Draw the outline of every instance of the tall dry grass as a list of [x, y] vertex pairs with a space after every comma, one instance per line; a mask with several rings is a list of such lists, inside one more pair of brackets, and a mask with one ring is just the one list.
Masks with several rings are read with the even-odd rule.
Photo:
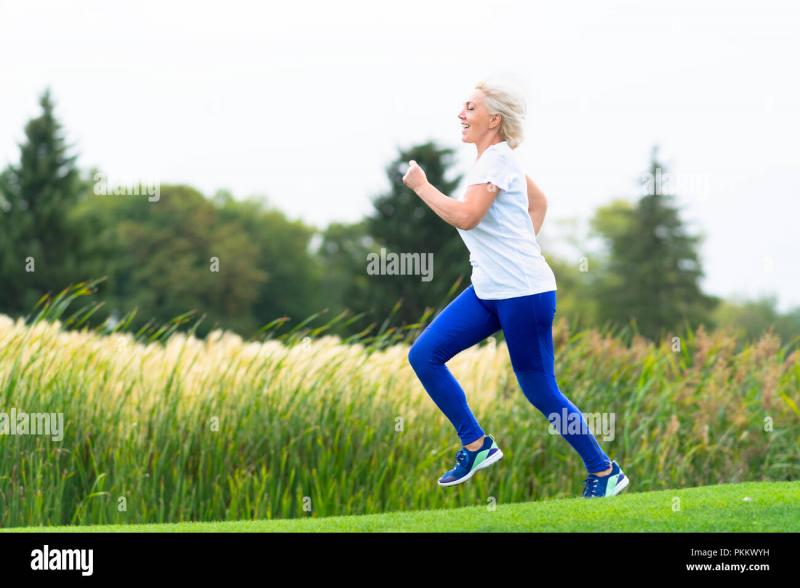
[[[579, 495], [585, 472], [580, 458], [560, 436], [548, 433], [549, 421], [529, 404], [516, 383], [504, 342], [473, 347], [453, 358], [448, 365], [463, 386], [482, 427], [495, 435], [505, 454], [504, 460], [461, 487], [439, 488], [435, 481], [453, 462], [459, 443], [455, 431], [429, 398], [407, 361], [408, 345], [345, 344], [335, 337], [247, 342], [233, 334], [214, 331], [204, 341], [179, 332], [149, 342], [128, 333], [101, 334], [90, 330], [64, 330], [60, 321], [27, 323], [0, 315], [0, 411], [64, 413], [65, 429], [63, 441], [35, 435], [0, 435], [0, 525], [5, 526], [273, 518], [338, 515], [484, 504], [492, 497], [500, 503]], [[614, 440], [597, 439], [608, 455], [623, 465], [636, 491], [750, 480], [791, 480], [800, 476], [800, 354], [767, 332], [759, 342], [736, 352], [736, 339], [728, 332], [688, 332], [676, 351], [671, 340], [657, 346], [637, 337], [627, 346], [619, 338], [593, 330], [571, 333], [565, 320], [559, 318], [554, 327], [557, 379], [561, 390], [585, 413], [615, 413]]]

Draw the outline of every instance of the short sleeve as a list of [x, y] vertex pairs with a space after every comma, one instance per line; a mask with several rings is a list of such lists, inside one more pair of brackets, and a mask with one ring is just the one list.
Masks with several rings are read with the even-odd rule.
[[490, 182], [496, 186], [501, 190], [508, 190], [513, 180], [514, 176], [510, 168], [507, 164], [507, 160], [504, 154], [495, 149], [489, 148], [481, 155], [469, 175], [467, 185], [480, 184]]

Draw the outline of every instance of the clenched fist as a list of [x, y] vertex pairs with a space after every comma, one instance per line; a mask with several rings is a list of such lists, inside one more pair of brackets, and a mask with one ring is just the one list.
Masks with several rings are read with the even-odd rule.
[[405, 185], [416, 192], [417, 189], [423, 186], [427, 183], [427, 178], [425, 173], [419, 165], [413, 160], [409, 160], [409, 168], [403, 177], [402, 180]]

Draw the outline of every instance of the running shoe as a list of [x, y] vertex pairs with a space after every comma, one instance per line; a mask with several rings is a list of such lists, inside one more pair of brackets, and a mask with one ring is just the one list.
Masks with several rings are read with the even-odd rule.
[[629, 478], [625, 475], [616, 461], [612, 461], [612, 471], [608, 474], [604, 476], [599, 476], [593, 473], [588, 475], [584, 482], [584, 486], [583, 497], [587, 498], [604, 497], [609, 497], [617, 495], [629, 485]]
[[496, 443], [492, 435], [485, 435], [483, 446], [475, 451], [471, 451], [463, 447], [456, 453], [456, 464], [454, 468], [446, 472], [438, 481], [439, 486], [450, 486], [462, 483], [468, 480], [479, 470], [489, 466], [503, 457], [503, 453]]

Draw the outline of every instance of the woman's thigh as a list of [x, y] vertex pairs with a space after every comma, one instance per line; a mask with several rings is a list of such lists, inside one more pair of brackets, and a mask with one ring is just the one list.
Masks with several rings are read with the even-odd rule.
[[444, 363], [461, 351], [476, 344], [500, 329], [500, 322], [493, 310], [478, 299], [471, 284], [469, 285], [439, 313], [417, 339], [410, 350], [411, 357], [418, 353], [424, 353], [439, 362]]
[[549, 374], [554, 374], [554, 358], [552, 328], [556, 307], [556, 290], [532, 295], [495, 301], [498, 315], [507, 345], [514, 371], [540, 371]]

